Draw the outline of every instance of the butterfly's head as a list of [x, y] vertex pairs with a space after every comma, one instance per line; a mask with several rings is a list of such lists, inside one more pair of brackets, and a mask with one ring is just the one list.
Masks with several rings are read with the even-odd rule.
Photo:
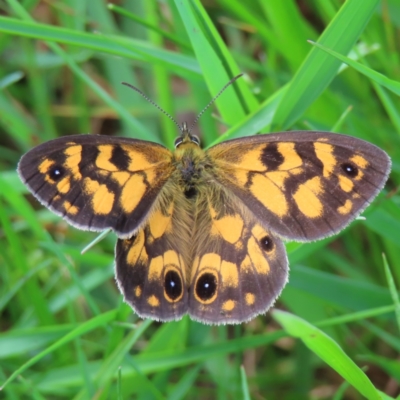
[[181, 135], [175, 139], [174, 145], [176, 149], [177, 148], [184, 145], [191, 145], [195, 144], [196, 146], [200, 146], [200, 139], [195, 135], [191, 134], [190, 130], [188, 129], [187, 124], [188, 123], [184, 122], [181, 128]]

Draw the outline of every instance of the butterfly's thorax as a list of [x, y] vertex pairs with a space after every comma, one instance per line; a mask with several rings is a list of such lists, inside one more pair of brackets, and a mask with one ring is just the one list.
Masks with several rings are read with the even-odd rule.
[[205, 175], [211, 167], [205, 152], [195, 143], [183, 143], [175, 150], [173, 157], [173, 163], [176, 169], [176, 179], [184, 194], [187, 199], [195, 199], [205, 180]]

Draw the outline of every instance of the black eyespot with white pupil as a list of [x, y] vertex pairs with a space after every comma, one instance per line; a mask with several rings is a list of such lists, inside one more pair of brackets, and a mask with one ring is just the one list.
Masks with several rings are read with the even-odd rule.
[[348, 177], [353, 178], [357, 176], [359, 171], [358, 170], [357, 166], [356, 166], [352, 163], [348, 162], [341, 164], [341, 167], [343, 171]]
[[215, 294], [217, 290], [217, 280], [214, 274], [208, 273], [204, 273], [203, 275], [198, 278], [195, 289], [196, 293], [196, 294], [201, 300], [205, 301], [211, 299]]
[[260, 242], [261, 247], [264, 251], [268, 252], [272, 251], [274, 247], [274, 243], [271, 238], [271, 237], [267, 235], [261, 239]]
[[183, 288], [182, 287], [182, 283], [181, 279], [179, 275], [176, 271], [170, 270], [165, 274], [164, 283], [165, 292], [169, 299], [173, 301], [177, 299], [181, 296]]
[[65, 175], [65, 171], [64, 168], [58, 165], [56, 165], [51, 167], [48, 173], [50, 178], [54, 181], [58, 181], [59, 180]]

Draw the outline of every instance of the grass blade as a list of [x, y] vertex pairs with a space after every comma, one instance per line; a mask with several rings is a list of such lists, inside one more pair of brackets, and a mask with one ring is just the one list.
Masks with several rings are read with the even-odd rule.
[[[295, 122], [304, 112], [307, 108], [322, 92], [329, 84], [336, 74], [340, 65], [339, 61], [313, 48], [308, 55], [292, 80], [280, 104], [274, 117], [273, 130], [285, 130]], [[360, 35], [379, 3], [379, 0], [348, 0], [343, 5], [329, 25], [322, 34], [318, 42], [340, 53], [348, 53]]]
[[278, 321], [291, 336], [301, 339], [305, 345], [335, 370], [348, 382], [358, 390], [362, 395], [371, 400], [380, 400], [381, 398], [379, 394], [369, 379], [365, 374], [345, 353], [340, 346], [322, 331], [300, 318], [286, 312], [275, 310], [273, 314], [274, 318]]
[[388, 78], [384, 75], [371, 69], [366, 66], [351, 59], [319, 43], [316, 43], [312, 41], [308, 42], [317, 47], [341, 61], [345, 63], [375, 82], [385, 87], [390, 90], [395, 94], [400, 95], [400, 83], [394, 80]]

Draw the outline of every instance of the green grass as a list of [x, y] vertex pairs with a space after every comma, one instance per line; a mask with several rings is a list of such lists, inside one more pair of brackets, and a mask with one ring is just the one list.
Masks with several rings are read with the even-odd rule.
[[[346, 0], [307, 0], [303, 1], [219, 0], [202, 4], [199, 0], [168, 0], [158, 3], [152, 0], [126, 0], [110, 10], [103, 1], [73, 0], [49, 2], [6, 0], [0, 7], [0, 240], [0, 373], [1, 399], [304, 399], [400, 399], [399, 335], [400, 233], [400, 198], [397, 191], [400, 175], [400, 105], [399, 96], [400, 58], [400, 3], [396, 0]], [[223, 139], [273, 131], [301, 129], [331, 130], [363, 138], [385, 149], [393, 159], [392, 173], [385, 189], [364, 213], [366, 219], [355, 221], [338, 236], [308, 244], [287, 243], [291, 269], [290, 280], [275, 307], [276, 311], [239, 326], [210, 327], [188, 320], [163, 324], [139, 320], [123, 302], [113, 278], [113, 252], [115, 237], [111, 234], [82, 255], [81, 250], [97, 236], [70, 227], [30, 197], [15, 171], [20, 156], [34, 145], [58, 136], [80, 133], [112, 134], [156, 141], [171, 147], [178, 132], [174, 124], [145, 100], [121, 84], [123, 80], [140, 88], [176, 118], [191, 121], [228, 80], [242, 71], [246, 75], [217, 99], [214, 110], [204, 114], [198, 124], [205, 147]]]

